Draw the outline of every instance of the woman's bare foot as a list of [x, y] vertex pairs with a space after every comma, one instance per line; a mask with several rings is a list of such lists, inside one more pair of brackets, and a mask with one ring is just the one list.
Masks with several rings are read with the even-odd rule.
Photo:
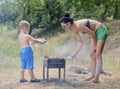
[[83, 80], [85, 81], [89, 81], [93, 79], [95, 77], [84, 77]]
[[99, 80], [93, 79], [89, 81], [92, 83], [99, 83]]

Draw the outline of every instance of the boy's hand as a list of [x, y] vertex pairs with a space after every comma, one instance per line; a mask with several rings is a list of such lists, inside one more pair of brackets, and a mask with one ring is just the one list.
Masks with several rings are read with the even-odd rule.
[[46, 40], [42, 38], [37, 39], [39, 40], [41, 44], [48, 44]]

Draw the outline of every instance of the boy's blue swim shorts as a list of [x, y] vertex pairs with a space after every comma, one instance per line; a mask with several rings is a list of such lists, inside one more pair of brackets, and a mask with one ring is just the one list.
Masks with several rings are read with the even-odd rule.
[[21, 66], [22, 69], [33, 69], [34, 67], [34, 57], [32, 49], [30, 46], [26, 46], [26, 47], [21, 48], [20, 52], [20, 56]]

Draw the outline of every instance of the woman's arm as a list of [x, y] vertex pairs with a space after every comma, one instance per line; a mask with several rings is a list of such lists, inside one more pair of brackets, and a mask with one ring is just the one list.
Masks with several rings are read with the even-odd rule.
[[75, 33], [75, 35], [77, 39], [78, 43], [77, 42], [77, 46], [71, 57], [72, 57], [73, 60], [77, 55], [82, 47], [83, 43], [83, 39], [82, 41], [81, 37], [79, 33]]

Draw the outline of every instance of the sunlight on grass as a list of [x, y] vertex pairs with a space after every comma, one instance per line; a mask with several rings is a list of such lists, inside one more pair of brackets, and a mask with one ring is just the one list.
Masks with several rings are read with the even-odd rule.
[[[8, 85], [9, 86], [13, 87], [10, 89], [25, 89], [26, 87], [30, 89], [40, 89], [37, 87], [40, 87], [44, 89], [46, 88], [49, 89], [67, 89], [69, 83], [62, 84], [61, 86], [63, 86], [61, 88], [59, 87], [60, 85], [56, 86], [56, 84], [44, 85], [40, 84], [29, 84], [21, 85], [17, 84], [17, 86], [13, 83], [13, 85], [11, 85], [11, 82], [19, 81], [19, 68], [20, 64], [19, 55], [20, 47], [18, 43], [18, 30], [7, 30], [5, 26], [4, 29], [0, 36], [0, 72], [1, 70], [0, 76], [1, 76], [0, 80], [0, 84], [4, 83], [8, 83], [2, 88], [0, 88], [0, 89], [8, 89]], [[112, 74], [112, 76], [111, 77], [105, 76], [101, 76], [101, 79], [102, 83], [98, 85], [94, 85], [94, 83], [91, 88], [91, 84], [78, 81], [77, 83], [81, 82], [80, 83], [77, 87], [80, 89], [89, 89], [87, 88], [94, 89], [111, 89], [117, 86], [118, 87], [120, 86], [115, 83], [120, 83], [118, 80], [120, 79], [119, 75], [120, 73], [120, 60], [119, 55], [120, 51], [119, 42], [119, 36], [117, 32], [116, 34], [118, 35], [114, 35], [114, 37], [112, 37], [113, 35], [110, 34], [110, 39], [109, 37], [106, 43], [105, 49], [103, 53], [103, 60], [104, 66], [103, 64], [104, 69]], [[49, 38], [47, 36], [48, 45], [40, 45], [37, 47], [34, 45], [32, 45], [33, 51], [34, 51], [35, 61], [35, 75], [40, 76], [38, 77], [42, 78], [42, 59], [39, 58], [42, 57], [46, 55], [51, 56], [69, 56], [74, 50], [76, 48], [77, 42], [74, 36], [75, 35], [70, 32], [66, 33], [60, 33], [59, 35]], [[83, 68], [85, 68], [89, 67], [90, 63], [90, 55], [89, 57], [90, 51], [90, 42], [89, 38], [85, 33], [85, 36], [82, 36], [84, 43], [83, 47], [75, 60], [71, 61], [68, 60], [67, 63], [67, 72], [68, 70], [67, 77], [69, 81], [76, 81], [75, 80], [71, 80], [71, 77], [69, 77], [71, 73], [69, 75], [69, 68], [74, 65], [79, 66]], [[56, 76], [57, 72], [57, 71], [52, 70], [55, 72], [50, 72], [51, 75]], [[81, 79], [82, 75], [76, 75], [74, 76], [78, 76], [76, 80], [77, 82], [77, 79]], [[27, 78], [29, 78], [29, 74], [25, 74]], [[113, 87], [112, 85], [113, 83]]]

